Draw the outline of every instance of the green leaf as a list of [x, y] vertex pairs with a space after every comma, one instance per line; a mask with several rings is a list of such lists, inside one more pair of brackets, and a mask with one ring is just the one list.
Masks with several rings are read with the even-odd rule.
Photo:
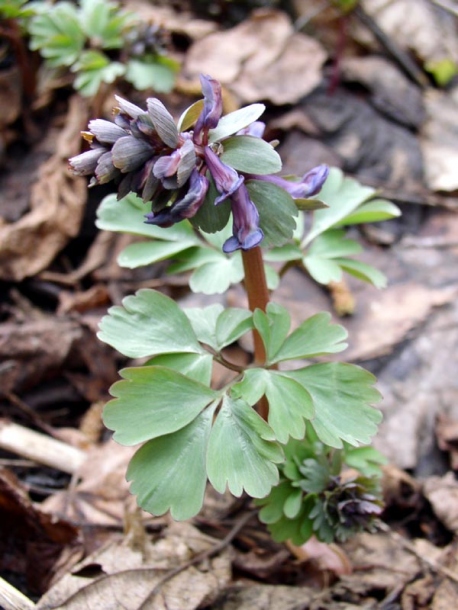
[[191, 353], [202, 353], [202, 349], [198, 342], [192, 327], [185, 314], [173, 300], [157, 291], [146, 289], [141, 289], [133, 296], [129, 296], [123, 299], [123, 306], [113, 306], [108, 311], [108, 315], [103, 317], [100, 323], [100, 330], [98, 337], [128, 357], [137, 358], [162, 354], [182, 352]]
[[380, 477], [381, 473], [381, 465], [387, 464], [387, 459], [381, 453], [371, 446], [365, 446], [361, 447], [345, 447], [345, 462], [349, 467], [357, 470], [366, 477]]
[[179, 64], [172, 59], [159, 55], [146, 55], [142, 60], [138, 59], [130, 59], [127, 64], [126, 71], [126, 80], [132, 84], [134, 88], [140, 91], [151, 88], [160, 93], [168, 93], [172, 91], [175, 85], [176, 75], [179, 69]]
[[332, 259], [315, 256], [309, 256], [309, 255], [303, 258], [303, 262], [305, 267], [313, 279], [320, 284], [327, 285], [332, 282], [339, 282], [342, 277], [342, 270], [339, 264]]
[[217, 261], [206, 263], [196, 269], [192, 274], [190, 278], [190, 287], [193, 292], [201, 292], [205, 294], [220, 294], [226, 292], [230, 285], [239, 283], [244, 278], [243, 266], [242, 261], [240, 256], [232, 256], [229, 258], [222, 254]]
[[133, 18], [133, 14], [128, 13], [120, 10], [120, 6], [115, 2], [110, 2], [106, 0], [80, 0], [80, 22], [87, 37], [91, 39], [91, 44], [106, 49], [121, 48], [124, 42], [123, 33], [124, 29]]
[[303, 439], [305, 435], [305, 421], [314, 417], [314, 407], [310, 394], [301, 384], [277, 371], [272, 371], [258, 368], [245, 371], [244, 380], [233, 388], [236, 393], [250, 404], [257, 402], [261, 396], [265, 394], [269, 403], [269, 411], [268, 422], [280, 443], [285, 444], [290, 436], [297, 439]]
[[361, 245], [354, 240], [346, 238], [344, 229], [331, 229], [318, 236], [314, 241], [308, 251], [310, 255], [329, 258], [345, 257], [360, 253], [362, 249]]
[[189, 320], [196, 335], [199, 341], [209, 346], [216, 351], [218, 351], [218, 345], [216, 337], [216, 327], [218, 318], [224, 310], [223, 306], [218, 303], [202, 308], [186, 308], [183, 310]]
[[425, 70], [432, 75], [437, 85], [441, 87], [447, 86], [452, 79], [458, 74], [458, 65], [454, 58], [450, 57], [446, 57], [439, 59], [432, 59], [427, 61], [424, 66]]
[[294, 371], [286, 371], [282, 373], [301, 383], [312, 397], [315, 409], [315, 418], [310, 422], [322, 442], [332, 447], [342, 448], [342, 440], [352, 445], [369, 444], [371, 437], [377, 432], [377, 425], [382, 419], [381, 413], [371, 406], [380, 401], [380, 394], [373, 386], [376, 380], [374, 376], [360, 367], [354, 365], [341, 363], [326, 363], [313, 365]]
[[165, 354], [157, 356], [149, 360], [146, 364], [148, 366], [160, 366], [175, 370], [186, 376], [207, 386], [210, 386], [212, 372], [213, 358], [211, 354], [207, 353], [196, 354], [192, 353], [179, 353], [177, 354]]
[[116, 398], [108, 402], [104, 409], [103, 418], [106, 427], [114, 431], [114, 439], [122, 445], [133, 445], [177, 431], [191, 422], [211, 402], [218, 398], [219, 394], [208, 387], [174, 370], [159, 366], [145, 366], [125, 369], [120, 372], [124, 380], [116, 382], [110, 389], [110, 394]]
[[262, 497], [268, 494], [273, 485], [277, 484], [279, 479], [278, 469], [275, 463], [281, 462], [283, 458], [282, 450], [274, 440], [273, 432], [266, 422], [250, 407], [242, 400], [235, 400], [226, 396], [214, 424], [210, 437], [207, 456], [207, 468], [208, 478], [217, 491], [223, 493], [227, 486], [233, 495], [240, 496], [244, 490], [252, 497]]
[[326, 203], [329, 207], [325, 209], [321, 209], [314, 212], [312, 226], [309, 232], [303, 240], [302, 247], [307, 245], [320, 234], [332, 227], [340, 223], [350, 214], [375, 194], [375, 189], [363, 186], [355, 180], [350, 178], [344, 177], [343, 173], [338, 168], [332, 168], [326, 181], [320, 192], [320, 199]]
[[132, 234], [155, 238], [168, 241], [191, 242], [196, 246], [202, 243], [195, 234], [193, 229], [189, 222], [185, 220], [168, 228], [163, 228], [143, 222], [148, 209], [142, 199], [132, 193], [118, 201], [115, 194], [106, 196], [102, 201], [97, 211], [97, 219], [96, 224], [99, 229]]
[[231, 211], [231, 207], [229, 199], [216, 206], [214, 203], [219, 194], [214, 184], [213, 178], [207, 173], [209, 181], [209, 188], [203, 203], [191, 220], [193, 226], [206, 233], [215, 233], [221, 231], [227, 226]]
[[193, 239], [189, 242], [176, 242], [154, 241], [135, 243], [128, 246], [118, 255], [118, 264], [122, 267], [133, 269], [139, 267], [152, 264], [169, 258], [184, 251], [193, 245]]
[[346, 329], [341, 326], [331, 322], [331, 315], [326, 312], [322, 312], [311, 317], [304, 321], [294, 332], [289, 335], [280, 348], [274, 355], [272, 362], [277, 362], [302, 358], [308, 358], [315, 357], [319, 355], [336, 353], [346, 349], [347, 344], [342, 342], [349, 336]]
[[296, 244], [292, 243], [288, 243], [280, 247], [274, 248], [265, 252], [264, 255], [264, 260], [272, 262], [277, 262], [300, 261], [302, 258], [302, 252]]
[[151, 440], [138, 450], [130, 462], [127, 474], [127, 480], [132, 482], [130, 491], [137, 496], [138, 503], [144, 510], [158, 516], [170, 510], [173, 518], [177, 520], [189, 519], [198, 513], [202, 506], [207, 479], [206, 470], [206, 452], [214, 409], [208, 408], [189, 424], [174, 433]]
[[79, 59], [85, 43], [85, 36], [81, 28], [76, 7], [69, 2], [60, 2], [52, 7], [44, 4], [37, 14], [31, 20], [29, 24], [30, 42], [30, 49], [39, 51], [51, 67], [69, 66]]
[[217, 320], [216, 327], [216, 338], [217, 350], [220, 351], [225, 347], [233, 343], [243, 335], [253, 328], [253, 324], [252, 313], [246, 309], [236, 308], [227, 308], [221, 312]]
[[334, 260], [343, 270], [357, 278], [370, 283], [378, 288], [382, 288], [386, 287], [387, 281], [386, 276], [381, 272], [372, 266], [362, 262], [351, 259], [343, 258], [339, 258]]
[[265, 181], [255, 180], [249, 180], [246, 183], [250, 196], [257, 208], [260, 216], [260, 226], [264, 233], [263, 247], [277, 246], [281, 246], [291, 239], [296, 228], [295, 216], [299, 215], [293, 199], [284, 189]]
[[313, 535], [313, 522], [309, 519], [310, 507], [313, 502], [313, 498], [309, 496], [303, 500], [300, 512], [293, 520], [285, 516], [282, 517], [274, 523], [268, 525], [268, 529], [274, 541], [278, 542], [282, 542], [289, 540], [296, 545], [302, 545]]
[[347, 216], [334, 226], [340, 226], [374, 222], [391, 219], [400, 216], [401, 212], [399, 208], [391, 202], [383, 199], [375, 199], [363, 204], [352, 213]]
[[259, 513], [259, 518], [262, 523], [269, 524], [273, 523], [281, 519], [284, 514], [283, 509], [284, 503], [291, 493], [291, 483], [288, 481], [283, 481], [271, 489], [271, 491], [267, 497], [255, 501], [255, 504], [262, 507]]
[[270, 364], [274, 356], [280, 348], [287, 336], [290, 326], [290, 316], [287, 310], [283, 307], [274, 303], [268, 303], [265, 313], [259, 309], [255, 310], [253, 317], [254, 326], [258, 331], [263, 341], [266, 351], [267, 360]]
[[194, 103], [185, 110], [180, 117], [178, 121], [177, 128], [180, 133], [187, 130], [194, 125], [202, 111], [204, 106], [204, 100], [202, 99]]
[[286, 499], [284, 503], [283, 510], [285, 516], [290, 519], [293, 519], [297, 517], [302, 507], [303, 497], [303, 492], [299, 489], [295, 489]]
[[263, 113], [266, 105], [257, 103], [240, 109], [226, 115], [220, 119], [216, 128], [209, 131], [209, 142], [213, 143], [228, 137], [246, 127], [258, 119]]
[[312, 211], [322, 209], [329, 207], [324, 202], [319, 199], [311, 199], [295, 198], [294, 200], [295, 204], [299, 210], [306, 211]]
[[223, 141], [224, 151], [221, 157], [222, 161], [237, 170], [248, 173], [257, 174], [268, 174], [275, 173], [281, 170], [282, 165], [280, 156], [270, 144], [258, 137], [241, 135], [232, 137]]

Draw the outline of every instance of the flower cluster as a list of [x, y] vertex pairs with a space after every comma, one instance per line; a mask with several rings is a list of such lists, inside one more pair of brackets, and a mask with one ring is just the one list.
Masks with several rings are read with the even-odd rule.
[[[221, 146], [220, 142], [209, 142], [209, 131], [217, 127], [222, 115], [222, 96], [220, 83], [208, 76], [200, 76], [204, 97], [203, 106], [192, 131], [179, 131], [171, 115], [159, 99], [151, 98], [147, 99], [147, 111], [119, 97], [116, 98], [119, 105], [115, 110], [114, 123], [97, 118], [89, 122], [89, 131], [82, 134], [90, 144], [90, 150], [70, 159], [70, 167], [76, 175], [92, 175], [90, 186], [114, 181], [117, 185], [119, 199], [133, 191], [146, 202], [152, 202], [151, 212], [145, 215], [147, 223], [167, 227], [186, 218], [192, 218], [204, 203], [211, 180], [219, 194], [213, 205], [229, 200], [232, 212], [233, 234], [225, 243], [222, 249], [227, 253], [240, 249], [247, 250], [260, 244], [263, 238], [258, 210], [251, 199], [245, 182], [247, 178], [268, 181], [284, 189], [294, 198], [305, 198], [315, 195], [321, 188], [328, 174], [327, 166], [320, 166], [310, 171], [297, 183], [271, 175], [244, 175], [222, 161], [220, 157]], [[236, 134], [262, 138], [265, 126], [261, 121], [255, 121]]]

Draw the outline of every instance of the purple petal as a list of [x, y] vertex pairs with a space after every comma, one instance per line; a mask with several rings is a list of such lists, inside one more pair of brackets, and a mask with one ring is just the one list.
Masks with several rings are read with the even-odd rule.
[[289, 193], [293, 198], [300, 199], [305, 199], [316, 195], [321, 189], [329, 173], [329, 168], [325, 165], [321, 165], [314, 168], [305, 174], [300, 181], [294, 181], [286, 180], [278, 176], [268, 175], [253, 175], [252, 178], [269, 182], [275, 184]]
[[189, 182], [189, 189], [185, 196], [170, 206], [163, 209], [157, 212], [152, 212], [144, 216], [146, 224], [152, 224], [163, 227], [167, 227], [186, 218], [190, 218], [195, 215], [203, 203], [209, 186], [209, 182], [207, 178], [201, 175], [194, 169]]
[[264, 134], [266, 126], [265, 122], [259, 121], [255, 121], [246, 127], [237, 132], [237, 135], [248, 135], [260, 138], [262, 138]]
[[197, 144], [206, 144], [208, 139], [208, 130], [216, 127], [222, 114], [222, 99], [221, 86], [219, 82], [209, 76], [201, 75], [200, 77], [202, 89], [204, 96], [204, 106], [201, 113], [198, 118], [194, 130], [194, 142]]
[[214, 180], [216, 188], [221, 195], [215, 201], [215, 205], [217, 205], [229, 197], [240, 187], [244, 180], [243, 176], [239, 175], [236, 170], [222, 162], [210, 147], [205, 147], [204, 152], [206, 162], [208, 169]]
[[178, 131], [172, 116], [168, 111], [160, 100], [153, 98], [149, 98], [147, 101], [148, 112], [157, 131], [162, 141], [171, 148], [175, 148], [178, 143]]
[[223, 246], [223, 252], [229, 253], [239, 249], [247, 250], [258, 246], [264, 237], [263, 231], [259, 228], [259, 214], [256, 207], [250, 198], [245, 184], [241, 184], [241, 186], [231, 195], [233, 223], [233, 236], [226, 241]]

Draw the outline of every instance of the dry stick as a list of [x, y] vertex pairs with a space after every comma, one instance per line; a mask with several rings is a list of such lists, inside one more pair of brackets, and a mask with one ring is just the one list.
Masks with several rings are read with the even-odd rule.
[[2, 449], [70, 474], [74, 474], [85, 461], [87, 456], [86, 452], [63, 442], [37, 432], [33, 431], [4, 419], [0, 419], [0, 449]]
[[4, 610], [32, 610], [36, 605], [28, 598], [6, 581], [0, 577], [0, 607], [4, 608]]
[[[249, 250], [242, 250], [242, 256], [244, 271], [244, 282], [249, 304], [249, 307], [252, 312], [258, 308], [265, 312], [267, 305], [269, 301], [269, 297], [261, 248], [257, 247]], [[258, 331], [254, 328], [253, 332], [254, 348], [254, 360], [255, 364], [263, 365], [266, 360], [266, 354], [263, 341]], [[268, 417], [268, 401], [264, 395], [259, 402], [258, 412], [265, 421]]]
[[362, 7], [358, 5], [354, 10], [353, 13], [372, 33], [376, 39], [389, 53], [398, 63], [406, 75], [418, 85], [423, 88], [428, 87], [429, 83], [427, 78], [407, 53], [392, 40], [387, 35], [374, 20], [371, 16], [364, 11]]
[[158, 594], [162, 586], [177, 575], [186, 570], [190, 567], [195, 565], [218, 554], [228, 546], [241, 530], [255, 514], [254, 512], [249, 512], [239, 519], [239, 520], [229, 532], [224, 539], [209, 549], [198, 554], [193, 558], [164, 575], [154, 587], [148, 596], [141, 605], [139, 610], [142, 610], [146, 602], [150, 601], [154, 596]]

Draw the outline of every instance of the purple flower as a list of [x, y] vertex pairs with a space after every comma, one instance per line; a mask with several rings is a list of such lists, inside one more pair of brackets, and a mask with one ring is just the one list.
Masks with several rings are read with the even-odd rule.
[[244, 178], [238, 174], [236, 170], [224, 163], [220, 159], [213, 151], [210, 147], [205, 147], [204, 151], [205, 159], [209, 171], [213, 178], [217, 190], [222, 194], [213, 202], [217, 205], [229, 197], [240, 187], [244, 180]]
[[263, 137], [266, 126], [264, 122], [260, 121], [255, 121], [246, 127], [237, 132], [237, 135], [248, 135], [256, 137], [261, 138]]
[[305, 174], [299, 182], [286, 180], [278, 176], [270, 175], [252, 175], [251, 178], [266, 181], [275, 184], [289, 193], [293, 198], [300, 199], [305, 199], [316, 195], [321, 189], [329, 173], [329, 168], [325, 165], [321, 165], [314, 168]]
[[194, 130], [193, 140], [196, 145], [206, 145], [208, 141], [208, 134], [209, 130], [216, 127], [222, 114], [222, 99], [221, 86], [219, 82], [209, 76], [201, 75], [200, 78], [202, 89], [204, 96], [204, 107], [197, 120]]
[[153, 224], [162, 227], [168, 227], [184, 219], [193, 217], [197, 212], [201, 206], [205, 198], [209, 185], [208, 179], [204, 176], [200, 175], [198, 171], [194, 169], [189, 180], [189, 189], [185, 195], [170, 206], [164, 208], [157, 212], [152, 212], [144, 216], [146, 224]]
[[258, 246], [264, 236], [263, 232], [259, 227], [259, 214], [256, 207], [250, 198], [245, 184], [241, 184], [237, 190], [231, 195], [233, 224], [233, 236], [226, 240], [223, 246], [224, 253], [230, 253], [238, 249], [247, 250]]

